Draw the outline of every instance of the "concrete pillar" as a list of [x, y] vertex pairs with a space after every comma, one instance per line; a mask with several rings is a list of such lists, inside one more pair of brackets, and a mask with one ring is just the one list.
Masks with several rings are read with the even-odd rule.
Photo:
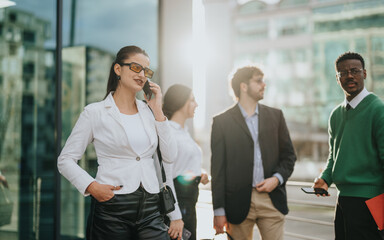
[[169, 86], [175, 83], [180, 83], [192, 87], [192, 69], [193, 69], [190, 55], [192, 44], [192, 0], [159, 0], [160, 8], [160, 41], [159, 52], [160, 80], [163, 91], [165, 93]]
[[234, 103], [232, 99], [229, 95], [230, 88], [228, 82], [228, 74], [232, 71], [233, 63], [233, 36], [232, 32], [234, 28], [233, 27], [232, 17], [236, 6], [236, 1], [232, 0], [204, 0], [206, 24], [206, 34], [208, 47], [207, 58], [206, 78], [207, 84], [207, 96], [206, 117], [207, 127], [210, 129], [213, 116], [219, 113]]

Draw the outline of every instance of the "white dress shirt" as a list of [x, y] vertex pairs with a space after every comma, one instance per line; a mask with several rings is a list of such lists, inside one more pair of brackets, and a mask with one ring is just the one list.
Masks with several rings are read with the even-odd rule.
[[[150, 143], [146, 149], [142, 152], [137, 153], [132, 147], [128, 140], [127, 132], [124, 129], [119, 110], [116, 105], [113, 98], [112, 93], [110, 93], [105, 100], [91, 104], [85, 107], [66, 142], [58, 159], [58, 171], [73, 184], [78, 189], [80, 193], [86, 196], [90, 194], [85, 192], [90, 183], [96, 180], [99, 183], [112, 185], [116, 186], [123, 185], [122, 190], [113, 191], [117, 194], [126, 194], [131, 193], [138, 189], [140, 182], [148, 193], [159, 193], [159, 183], [155, 164], [157, 164], [153, 158], [159, 139], [160, 143], [160, 148], [164, 162], [172, 162], [176, 155], [176, 149], [174, 140], [170, 134], [170, 128], [168, 120], [161, 122], [156, 121], [149, 107], [142, 101], [136, 100], [139, 115]], [[82, 158], [87, 146], [91, 142], [94, 144], [97, 156], [98, 168], [95, 179], [91, 176], [82, 168], [77, 163]], [[173, 182], [171, 177], [166, 182], [173, 186]]]
[[169, 121], [171, 128], [172, 135], [176, 142], [177, 146], [177, 154], [175, 159], [173, 162], [173, 178], [176, 178], [178, 176], [183, 176], [187, 178], [191, 177], [201, 176], [202, 171], [201, 170], [202, 153], [201, 149], [193, 139], [190, 135], [188, 131], [188, 127], [182, 128], [180, 124], [173, 121]]
[[[238, 105], [247, 125], [252, 137], [254, 144], [254, 159], [253, 180], [252, 187], [256, 187], [256, 185], [264, 180], [264, 172], [262, 159], [260, 146], [259, 143], [259, 105], [257, 104], [253, 115], [249, 116], [239, 102]], [[280, 173], [276, 173], [272, 175], [276, 177], [277, 177], [280, 185], [283, 184], [283, 178]]]
[[364, 88], [358, 95], [353, 98], [350, 102], [345, 98], [344, 105], [346, 107], [348, 103], [350, 105], [352, 109], [355, 109], [360, 102], [367, 96], [371, 93], [369, 92], [368, 91], [364, 86]]

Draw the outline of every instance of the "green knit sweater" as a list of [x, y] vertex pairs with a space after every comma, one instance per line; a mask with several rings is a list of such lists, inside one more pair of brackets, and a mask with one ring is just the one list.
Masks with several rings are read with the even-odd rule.
[[329, 184], [334, 183], [339, 191], [340, 196], [347, 196], [371, 198], [376, 196], [384, 192], [384, 102], [374, 94], [370, 94], [361, 101], [355, 109], [350, 109], [348, 112], [342, 104], [336, 107], [331, 114], [329, 121], [329, 142], [330, 150], [327, 165], [321, 177]]

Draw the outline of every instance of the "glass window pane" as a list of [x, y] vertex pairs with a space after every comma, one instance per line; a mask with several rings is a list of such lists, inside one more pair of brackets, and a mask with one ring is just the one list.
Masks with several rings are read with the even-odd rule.
[[[55, 157], [55, 70], [54, 55], [56, 43], [55, 35], [56, 29], [56, 8], [55, 1], [41, 0], [33, 1], [15, 1], [16, 5], [0, 9], [0, 130], [0, 239], [14, 240], [19, 239], [53, 239], [54, 199], [54, 175], [56, 170]], [[11, 205], [4, 199], [4, 194], [8, 194]], [[11, 215], [7, 215], [9, 210]]]

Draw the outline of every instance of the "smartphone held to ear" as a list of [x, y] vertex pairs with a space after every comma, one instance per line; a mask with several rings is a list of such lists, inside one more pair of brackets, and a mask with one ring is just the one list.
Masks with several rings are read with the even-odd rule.
[[301, 188], [305, 193], [310, 194], [315, 194], [324, 195], [328, 196], [328, 192], [325, 190], [326, 189], [320, 188], [304, 187], [302, 188]]
[[145, 94], [147, 99], [150, 100], [152, 96], [152, 92], [150, 88], [149, 81], [150, 80], [147, 80], [144, 85], [143, 90]]

